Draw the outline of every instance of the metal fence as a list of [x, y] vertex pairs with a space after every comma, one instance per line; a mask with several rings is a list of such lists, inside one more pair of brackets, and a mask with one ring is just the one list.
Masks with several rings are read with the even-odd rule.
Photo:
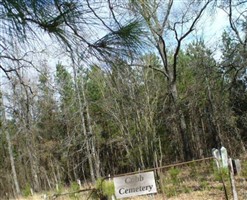
[[[208, 200], [233, 199], [232, 188], [229, 169], [226, 168], [218, 169], [216, 165], [215, 160], [212, 156], [208, 158], [205, 158], [188, 162], [178, 163], [142, 171], [136, 172], [138, 173], [152, 170], [155, 172], [157, 189], [158, 189], [158, 193], [154, 195], [141, 196], [129, 198], [130, 199], [177, 199], [194, 200], [206, 199]], [[234, 177], [237, 192], [239, 200], [247, 200], [247, 161], [243, 160], [242, 174]], [[133, 174], [131, 173], [127, 174], [124, 175]]]
[[[145, 195], [132, 197], [126, 199], [135, 199], [139, 200], [154, 199], [183, 200], [228, 200], [233, 199], [233, 195], [230, 174], [228, 168], [218, 169], [216, 165], [213, 157], [186, 162], [173, 164], [156, 168], [130, 173], [118, 175], [121, 176], [131, 175], [143, 172], [154, 171], [157, 190], [157, 194]], [[103, 179], [102, 178], [101, 187], [98, 184], [97, 188], [91, 188], [69, 193], [53, 196], [53, 199], [61, 200], [74, 199], [99, 199], [104, 200], [111, 199], [111, 200], [115, 199], [113, 193], [112, 188], [108, 189], [102, 187], [106, 184], [111, 188], [113, 184], [112, 177], [108, 177]], [[239, 175], [234, 177], [236, 189], [238, 196], [238, 200], [247, 200], [247, 160], [243, 160], [242, 173]], [[112, 190], [106, 192], [103, 190]]]

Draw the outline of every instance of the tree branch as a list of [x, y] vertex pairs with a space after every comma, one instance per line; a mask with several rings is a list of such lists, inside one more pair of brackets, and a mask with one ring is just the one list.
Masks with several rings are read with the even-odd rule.
[[204, 6], [202, 7], [200, 11], [196, 17], [193, 21], [191, 25], [187, 31], [188, 32], [185, 32], [179, 39], [178, 36], [175, 26], [177, 24], [174, 24], [174, 30], [177, 42], [177, 46], [175, 52], [173, 56], [173, 78], [172, 82], [176, 82], [177, 70], [177, 63], [178, 55], [180, 50], [181, 44], [183, 40], [184, 39], [193, 31], [196, 24], [202, 15], [204, 11], [208, 5], [212, 0], [208, 0]]
[[121, 26], [117, 19], [113, 10], [113, 6], [111, 4], [111, 0], [108, 0], [108, 6], [112, 15], [114, 20], [120, 29]]
[[89, 8], [95, 16], [96, 18], [100, 20], [103, 25], [112, 32], [115, 32], [102, 20], [99, 16], [99, 14], [98, 16], [94, 9], [90, 6], [90, 4], [88, 0], [86, 0], [87, 4]]
[[228, 17], [229, 15], [229, 20], [230, 26], [233, 31], [236, 35], [239, 41], [243, 46], [244, 44], [244, 42], [242, 40], [236, 27], [234, 24], [232, 17], [232, 0], [229, 0], [229, 12]]
[[0, 69], [4, 72], [8, 79], [10, 80], [10, 78], [8, 74], [9, 73], [14, 71], [14, 69], [7, 70], [3, 67], [1, 66], [3, 65], [0, 65]]
[[163, 21], [162, 25], [162, 29], [163, 31], [165, 27], [168, 20], [168, 18], [170, 14], [171, 9], [173, 4], [173, 0], [169, 0], [167, 12]]

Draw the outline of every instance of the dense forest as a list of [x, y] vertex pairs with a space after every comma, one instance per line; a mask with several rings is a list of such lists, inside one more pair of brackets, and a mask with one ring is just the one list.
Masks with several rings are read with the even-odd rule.
[[[101, 177], [144, 169], [211, 156], [212, 148], [226, 147], [231, 156], [239, 156], [246, 152], [247, 136], [247, 76], [246, 72], [247, 60], [247, 1], [243, 0], [178, 0], [28, 0], [1, 0], [0, 5], [0, 76], [0, 197], [7, 194], [11, 196], [19, 195], [28, 186], [35, 192], [54, 189], [59, 184], [67, 185], [79, 179], [83, 182], [94, 182]], [[212, 36], [210, 45], [207, 36], [201, 32], [202, 28], [216, 20], [219, 12], [224, 12], [226, 17], [221, 19], [228, 24], [220, 33], [219, 40]], [[211, 21], [207, 20], [207, 16], [212, 17]], [[57, 60], [56, 53], [60, 56]]]

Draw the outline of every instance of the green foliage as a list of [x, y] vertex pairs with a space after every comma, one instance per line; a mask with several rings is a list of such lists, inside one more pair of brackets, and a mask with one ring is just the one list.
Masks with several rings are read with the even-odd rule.
[[243, 177], [247, 177], [247, 160], [243, 160], [241, 163], [241, 174]]
[[177, 188], [172, 185], [168, 185], [164, 187], [163, 191], [166, 195], [168, 197], [176, 196], [177, 194]]
[[229, 180], [229, 172], [228, 168], [219, 168], [219, 170], [216, 166], [214, 172], [213, 176], [214, 174], [214, 179], [217, 181], [221, 182], [223, 180]]
[[[93, 168], [98, 168], [97, 159], [99, 159], [101, 175], [112, 173], [116, 174], [139, 169], [145, 169], [175, 161], [182, 161], [184, 148], [180, 141], [187, 135], [193, 159], [208, 156], [211, 148], [215, 143], [212, 138], [220, 132], [223, 144], [239, 147], [239, 141], [246, 142], [247, 118], [246, 69], [246, 47], [227, 33], [223, 34], [222, 61], [219, 65], [215, 59], [213, 53], [202, 40], [186, 45], [181, 44], [183, 50], [179, 51], [176, 70], [174, 67], [173, 42], [166, 39], [173, 35], [169, 27], [178, 28], [182, 23], [175, 23], [168, 17], [163, 24], [158, 25], [162, 17], [155, 11], [163, 11], [170, 1], [163, 4], [155, 1], [132, 0], [130, 6], [137, 12], [130, 18], [121, 16], [121, 8], [115, 8], [116, 4], [108, 2], [113, 22], [105, 18], [100, 21], [100, 5], [93, 2], [67, 0], [17, 0], [4, 0], [0, 2], [3, 34], [9, 32], [5, 38], [1, 36], [1, 58], [5, 59], [5, 50], [8, 58], [11, 54], [9, 45], [5, 45], [5, 39], [14, 36], [23, 39], [29, 29], [39, 36], [41, 29], [64, 40], [68, 39], [76, 49], [66, 46], [73, 57], [73, 67], [78, 76], [72, 76], [70, 68], [58, 63], [56, 67], [55, 82], [53, 82], [54, 75], [40, 69], [33, 60], [29, 63], [41, 73], [37, 85], [31, 87], [34, 91], [24, 93], [30, 82], [25, 77], [22, 81], [22, 75], [28, 74], [22, 62], [27, 57], [16, 54], [13, 58], [9, 57], [7, 62], [3, 61], [0, 69], [14, 88], [13, 96], [9, 88], [3, 93], [6, 109], [6, 118], [11, 120], [11, 124], [7, 122], [6, 127], [11, 135], [19, 183], [24, 183], [25, 178], [32, 179], [31, 170], [23, 170], [26, 163], [33, 157], [33, 166], [40, 174], [40, 189], [54, 184], [55, 179], [46, 177], [56, 177], [67, 184], [76, 177], [90, 179], [90, 163], [88, 158], [92, 155]], [[190, 188], [183, 186], [183, 171], [177, 168], [171, 168], [168, 172], [164, 187], [170, 196], [183, 192], [189, 192]], [[10, 168], [7, 145], [3, 134], [1, 134], [1, 170], [3, 172]], [[111, 182], [97, 180], [97, 195], [110, 196], [114, 194], [114, 187]], [[94, 32], [94, 24], [98, 27], [103, 22], [109, 32], [95, 42], [99, 35], [90, 36], [86, 30], [89, 25], [90, 33]], [[173, 78], [178, 92], [178, 101], [171, 98], [169, 85]], [[196, 165], [192, 162], [189, 176], [195, 180], [200, 174]], [[225, 173], [217, 170], [211, 171], [216, 181], [227, 178]], [[163, 49], [143, 48], [146, 40], [156, 43], [157, 47], [164, 45]], [[0, 185], [0, 196], [13, 186], [10, 181], [7, 187]], [[92, 62], [98, 63], [85, 71], [80, 63], [87, 64]], [[206, 180], [200, 177], [199, 183], [202, 188], [208, 188]], [[72, 192], [78, 190], [78, 184], [72, 183], [70, 188]], [[28, 196], [31, 189], [27, 186], [24, 191]], [[138, 14], [143, 15], [144, 21], [139, 21]], [[177, 30], [177, 38], [172, 38], [178, 41], [181, 33]], [[32, 59], [30, 47], [26, 55]], [[184, 116], [184, 123], [179, 123], [179, 118]], [[7, 173], [6, 179], [11, 180], [11, 173]], [[19, 68], [11, 64], [17, 60]], [[153, 28], [149, 33], [145, 31], [148, 27]], [[247, 174], [246, 170], [243, 164], [243, 175]], [[234, 148], [229, 148], [230, 151], [239, 152]], [[192, 15], [183, 19], [194, 19]], [[63, 189], [59, 185], [58, 194]], [[10, 62], [11, 68], [5, 67]], [[17, 73], [10, 77], [12, 71]], [[2, 87], [6, 87], [3, 79]], [[75, 194], [70, 198], [78, 198]], [[156, 35], [153, 39], [150, 33]], [[236, 137], [237, 143], [232, 143]], [[78, 10], [82, 9], [83, 16]], [[165, 53], [161, 60], [161, 53]], [[168, 30], [159, 30], [163, 27]], [[20, 54], [26, 49], [21, 49]], [[34, 155], [29, 155], [29, 150]], [[83, 6], [77, 6], [81, 2]], [[176, 77], [172, 77], [172, 71]]]
[[170, 183], [164, 183], [164, 186], [163, 184], [161, 189], [164, 194], [168, 197], [176, 196], [182, 193], [189, 193], [193, 190], [187, 186], [182, 184], [178, 185], [174, 185]]
[[179, 177], [178, 177], [181, 172], [182, 171], [178, 168], [172, 167], [174, 168], [169, 169], [169, 171], [168, 172], [171, 178], [171, 180], [174, 185], [178, 185], [180, 182]]
[[208, 181], [204, 180], [200, 182], [200, 188], [201, 186], [202, 190], [206, 190], [209, 189], [210, 184], [209, 183]]
[[98, 119], [102, 115], [103, 111], [101, 104], [102, 100], [102, 93], [106, 92], [105, 91], [105, 85], [103, 77], [103, 73], [101, 70], [98, 66], [91, 66], [91, 70], [89, 72], [88, 70], [87, 77], [88, 75], [85, 85], [86, 91], [86, 95], [89, 102], [90, 110], [92, 114], [92, 116], [97, 118]]
[[115, 195], [115, 190], [113, 181], [111, 181], [104, 179], [98, 179], [96, 182], [96, 189], [99, 196], [105, 196], [110, 197], [114, 195]]
[[38, 0], [27, 1], [23, 0], [18, 1], [12, 0], [3, 0], [0, 5], [1, 7], [1, 20], [11, 23], [6, 23], [6, 25], [10, 27], [5, 29], [13, 30], [10, 33], [14, 34], [20, 38], [26, 38], [27, 31], [34, 32], [36, 31], [36, 28], [34, 29], [32, 24], [39, 28], [44, 30], [51, 34], [55, 35], [62, 40], [68, 41], [69, 38], [66, 38], [63, 27], [66, 23], [64, 22], [72, 24], [75, 18], [79, 16], [78, 9], [79, 5], [74, 2], [76, 1], [60, 1]]
[[140, 21], [136, 20], [131, 22], [130, 22], [118, 29], [114, 34], [115, 34], [123, 40], [128, 46], [134, 48], [132, 49], [137, 49], [143, 46], [143, 40], [141, 40], [141, 37], [144, 33], [144, 29], [142, 28], [142, 24]]
[[22, 195], [25, 197], [31, 196], [32, 195], [31, 191], [31, 187], [30, 184], [26, 184], [23, 190], [22, 191]]
[[75, 200], [79, 200], [79, 198], [78, 193], [76, 193], [80, 188], [77, 182], [72, 182], [70, 185], [69, 191], [73, 194], [70, 194], [69, 196], [70, 198]]
[[73, 191], [78, 191], [80, 188], [78, 183], [76, 182], [72, 182], [70, 186], [70, 190]]
[[145, 33], [144, 29], [143, 29], [141, 21], [137, 20], [133, 20], [123, 25], [117, 26], [116, 30], [107, 34], [103, 37], [94, 43], [98, 52], [101, 56], [110, 56], [108, 55], [124, 58], [128, 57], [130, 52], [133, 53], [139, 53], [142, 49], [146, 43], [143, 41], [143, 37]]
[[187, 189], [181, 183], [180, 185], [179, 173], [180, 175], [181, 171], [179, 168], [173, 167], [168, 170], [167, 175], [164, 176], [166, 177], [161, 178], [161, 191], [165, 193], [167, 197], [175, 196], [180, 193], [185, 191]]
[[59, 89], [58, 90], [61, 96], [62, 101], [62, 105], [65, 107], [66, 107], [71, 104], [72, 99], [73, 101], [74, 87], [72, 77], [65, 67], [64, 65], [58, 64], [56, 67], [56, 80], [59, 87]]
[[62, 183], [58, 183], [56, 187], [56, 192], [57, 194], [61, 194], [63, 192], [64, 188], [63, 184]]
[[198, 177], [199, 173], [197, 167], [197, 163], [196, 162], [192, 162], [190, 165], [190, 169], [191, 173], [190, 174], [192, 178], [194, 178]]

